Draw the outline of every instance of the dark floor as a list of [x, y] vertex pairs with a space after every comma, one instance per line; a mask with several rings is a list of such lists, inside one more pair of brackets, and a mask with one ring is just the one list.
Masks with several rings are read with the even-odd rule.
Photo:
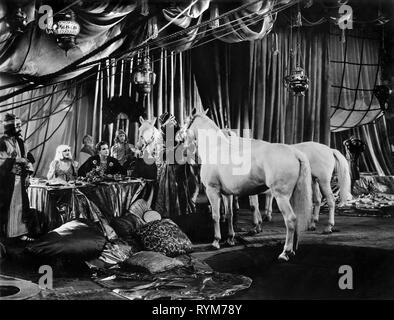
[[[273, 221], [265, 224], [262, 234], [247, 237], [245, 231], [235, 247], [224, 247], [219, 250], [212, 250], [208, 244], [196, 244], [193, 256], [208, 263], [216, 271], [242, 274], [253, 279], [252, 287], [228, 298], [235, 299], [344, 299], [359, 298], [364, 299], [377, 298], [390, 299], [394, 298], [394, 275], [391, 270], [394, 263], [394, 218], [343, 216], [336, 216], [336, 224], [340, 231], [330, 235], [323, 235], [322, 231], [328, 215], [321, 215], [321, 223], [316, 232], [308, 232], [303, 235], [295, 258], [287, 263], [279, 263], [276, 258], [282, 250], [285, 233], [283, 221], [280, 214], [274, 214]], [[101, 287], [90, 279], [90, 272], [84, 264], [68, 265], [61, 262], [54, 267], [54, 292], [49, 299], [122, 299], [115, 294]], [[39, 265], [23, 256], [16, 249], [10, 258], [0, 260], [0, 272], [4, 274], [36, 282], [40, 276], [37, 272]], [[341, 265], [348, 265], [353, 268], [354, 282], [354, 290], [340, 290], [338, 286], [339, 275], [338, 270]], [[238, 226], [242, 229], [247, 229], [251, 224], [251, 213], [247, 210], [241, 210]], [[33, 299], [47, 299], [44, 293]]]

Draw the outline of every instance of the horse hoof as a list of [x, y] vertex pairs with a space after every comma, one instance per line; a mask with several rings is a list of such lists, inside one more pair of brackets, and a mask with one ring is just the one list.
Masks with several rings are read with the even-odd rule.
[[218, 241], [215, 240], [211, 245], [213, 248], [219, 250], [220, 249], [220, 245]]
[[253, 228], [248, 231], [247, 235], [249, 236], [253, 236], [258, 234], [259, 233], [258, 228], [257, 226]]
[[256, 229], [256, 234], [259, 233], [263, 232], [262, 231], [262, 227], [259, 225]]
[[234, 239], [228, 239], [227, 242], [228, 245], [231, 246], [235, 246], [235, 242]]
[[279, 261], [283, 261], [285, 262], [289, 261], [291, 256], [295, 256], [295, 252], [293, 251], [283, 251], [279, 256], [279, 258], [278, 256]]
[[323, 232], [323, 234], [327, 234], [325, 235], [329, 234], [332, 234], [333, 232], [333, 231], [331, 227], [326, 227]]
[[267, 215], [265, 215], [262, 217], [262, 221], [265, 222], [271, 222], [272, 221], [272, 217]]

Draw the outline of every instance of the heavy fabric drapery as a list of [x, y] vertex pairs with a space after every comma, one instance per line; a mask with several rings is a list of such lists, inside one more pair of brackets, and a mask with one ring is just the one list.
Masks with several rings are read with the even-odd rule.
[[295, 39], [295, 34], [291, 40], [289, 29], [279, 29], [260, 40], [229, 45], [219, 42], [215, 42], [192, 50], [193, 70], [204, 107], [210, 107], [215, 121], [222, 127], [227, 127], [243, 130], [251, 130], [251, 137], [271, 142], [292, 143], [311, 140], [329, 144], [329, 107], [325, 99], [326, 67], [326, 37], [324, 32], [308, 29], [302, 33], [302, 63], [310, 79], [310, 88], [304, 97], [296, 97], [287, 91], [284, 85], [284, 78], [290, 71], [287, 67], [289, 59], [295, 57], [289, 57], [291, 45]]
[[[248, 130], [253, 137], [272, 142], [294, 143], [309, 140], [330, 144], [330, 115], [336, 130], [366, 123], [374, 119], [379, 112], [371, 92], [377, 76], [377, 52], [380, 44], [374, 40], [348, 37], [344, 46], [337, 35], [328, 36], [326, 25], [312, 28], [302, 28], [301, 37], [302, 65], [310, 79], [310, 88], [304, 97], [293, 97], [284, 86], [284, 76], [289, 74], [290, 49], [295, 47], [295, 35], [291, 38], [289, 27], [272, 27], [275, 16], [268, 13], [272, 2], [261, 1], [227, 17], [213, 21], [208, 25], [189, 30], [179, 38], [157, 41], [150, 49], [157, 80], [151, 94], [142, 101], [131, 84], [132, 57], [127, 57], [135, 46], [154, 35], [171, 21], [171, 25], [159, 34], [159, 38], [197, 25], [209, 17], [214, 18], [230, 9], [210, 0], [186, 1], [183, 5], [166, 7], [149, 7], [144, 21], [140, 1], [107, 1], [97, 2], [82, 1], [75, 9], [82, 28], [76, 51], [65, 54], [54, 41], [31, 24], [25, 34], [8, 39], [6, 33], [1, 34], [0, 63], [0, 71], [31, 76], [36, 80], [42, 75], [58, 71], [81, 59], [80, 63], [106, 57], [98, 66], [81, 69], [70, 69], [68, 73], [59, 75], [58, 80], [84, 73], [72, 82], [52, 85], [18, 95], [0, 104], [0, 114], [12, 109], [28, 124], [24, 127], [28, 145], [38, 161], [36, 174], [44, 174], [56, 146], [61, 143], [71, 144], [75, 151], [79, 149], [81, 139], [85, 133], [93, 134], [96, 141], [100, 139], [111, 141], [118, 124], [117, 120], [104, 126], [107, 105], [112, 97], [127, 96], [131, 100], [128, 112], [144, 105], [145, 116], [151, 118], [167, 111], [174, 113], [181, 124], [193, 107], [211, 109], [213, 119], [221, 126]], [[135, 142], [137, 125], [130, 122], [128, 130], [131, 142]], [[70, 89], [62, 102], [62, 95], [55, 88]], [[252, 0], [241, 0], [231, 5], [251, 4]], [[1, 97], [18, 89], [1, 90]], [[142, 23], [132, 30], [134, 17]], [[53, 113], [51, 120], [36, 119]], [[342, 118], [342, 109], [352, 110]], [[76, 103], [73, 98], [87, 95]], [[0, 11], [6, 14], [6, 7], [0, 5]], [[353, 117], [356, 113], [361, 115], [356, 122]], [[346, 118], [345, 124], [336, 121]], [[26, 1], [29, 5], [34, 7], [33, 1]], [[50, 92], [58, 92], [51, 98]], [[5, 84], [1, 76], [0, 85]], [[366, 105], [370, 112], [364, 111]], [[68, 112], [68, 103], [72, 106]]]
[[[57, 146], [63, 144], [72, 146], [73, 155], [77, 157], [77, 153], [82, 145], [82, 139], [85, 134], [91, 132], [92, 120], [88, 115], [92, 114], [93, 103], [92, 98], [88, 93], [92, 91], [88, 83], [76, 85], [72, 85], [69, 83], [64, 83], [47, 87], [19, 95], [13, 99], [13, 103], [2, 110], [13, 113], [20, 117], [23, 121], [22, 132], [22, 137], [25, 141], [28, 151], [31, 151], [37, 161], [34, 165], [35, 170], [35, 175], [41, 177], [46, 175], [49, 168], [49, 164], [53, 160]], [[35, 99], [36, 96], [46, 96], [42, 99]], [[13, 105], [19, 105], [20, 107], [12, 110]], [[3, 128], [0, 128], [1, 135]]]
[[329, 41], [329, 77], [328, 98], [331, 108], [331, 113], [330, 120], [331, 130], [335, 132], [349, 129], [358, 126], [369, 123], [381, 115], [381, 111], [378, 100], [373, 94], [373, 88], [381, 83], [380, 68], [381, 68], [380, 59], [381, 37], [379, 34], [362, 30], [346, 31], [344, 39], [338, 30], [331, 27]]
[[[7, 24], [6, 18], [0, 21], [0, 72], [5, 72], [31, 76], [37, 81], [41, 80], [41, 76], [51, 81], [66, 80], [81, 74], [94, 66], [87, 63], [108, 57], [119, 58], [129, 55], [132, 50], [149, 39], [153, 41], [155, 47], [167, 47], [177, 51], [187, 50], [192, 44], [203, 36], [206, 30], [210, 29], [210, 25], [204, 24], [200, 29], [199, 25], [203, 20], [203, 14], [208, 10], [222, 14], [243, 5], [244, 9], [218, 21], [221, 28], [214, 28], [212, 32], [227, 41], [235, 41], [256, 39], [264, 36], [272, 25], [272, 17], [264, 15], [276, 5], [286, 4], [293, 1], [287, 0], [274, 2], [270, 0], [242, 0], [221, 4], [220, 10], [216, 10], [216, 6], [211, 7], [211, 0], [189, 0], [179, 5], [175, 4], [134, 0], [75, 1], [70, 8], [75, 12], [76, 20], [81, 25], [81, 30], [77, 37], [77, 46], [66, 53], [56, 43], [55, 37], [48, 35], [45, 30], [45, 26], [38, 23], [43, 16], [37, 14], [39, 4], [44, 4], [51, 7], [55, 14], [64, 8], [58, 0], [47, 0], [43, 3], [38, 3], [34, 0], [27, 0], [20, 4], [4, 0], [0, 2], [0, 16], [11, 16], [17, 7], [21, 7], [27, 15], [28, 23], [27, 30], [21, 34], [15, 33]], [[177, 38], [166, 38], [176, 32], [181, 32]], [[253, 28], [261, 29], [257, 32], [249, 26], [253, 21]], [[78, 68], [82, 63], [87, 65], [83, 68]]]
[[385, 117], [380, 117], [372, 123], [345, 131], [332, 133], [332, 147], [333, 147], [341, 151], [345, 154], [345, 149], [342, 143], [348, 138], [353, 135], [366, 143], [367, 147], [366, 149], [360, 158], [360, 172], [371, 172], [380, 175], [394, 175], [394, 164], [390, 145], [387, 134], [387, 125]]

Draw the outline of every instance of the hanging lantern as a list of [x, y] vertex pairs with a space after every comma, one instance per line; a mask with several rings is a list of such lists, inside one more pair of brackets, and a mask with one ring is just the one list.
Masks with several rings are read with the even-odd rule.
[[[302, 25], [302, 18], [300, 9], [298, 3], [298, 11], [295, 19], [295, 23], [291, 25], [291, 29], [290, 38], [292, 42], [292, 28], [295, 27], [297, 28], [297, 34], [296, 47], [295, 54], [292, 48], [293, 44], [291, 43], [290, 46], [291, 47], [289, 57], [290, 60], [288, 65], [292, 65], [295, 64], [295, 68], [290, 66], [291, 70], [290, 74], [284, 77], [285, 85], [289, 91], [292, 91], [294, 95], [299, 96], [304, 96], [309, 87], [309, 79], [305, 73], [305, 70], [301, 67], [302, 57], [301, 42], [301, 38], [300, 29]], [[294, 61], [295, 58], [295, 62], [291, 62], [292, 59]]]
[[10, 17], [7, 22], [9, 26], [15, 34], [23, 34], [26, 29], [28, 23], [27, 14], [21, 9], [23, 8], [17, 8], [15, 12]]
[[80, 26], [78, 22], [76, 22], [75, 13], [69, 9], [62, 13], [59, 13], [54, 17], [56, 21], [54, 22], [53, 27], [53, 33], [56, 37], [56, 39], [58, 46], [67, 52], [69, 50], [76, 46], [76, 37], [80, 31]]
[[137, 88], [137, 91], [144, 95], [150, 94], [153, 84], [154, 86], [156, 79], [156, 74], [152, 70], [150, 58], [148, 54], [144, 53], [139, 57], [137, 65], [136, 70], [133, 74], [133, 81]]
[[309, 86], [309, 80], [305, 73], [304, 69], [298, 66], [297, 66], [289, 75], [285, 77], [286, 86], [297, 96], [301, 95], [305, 95], [305, 92], [308, 90]]

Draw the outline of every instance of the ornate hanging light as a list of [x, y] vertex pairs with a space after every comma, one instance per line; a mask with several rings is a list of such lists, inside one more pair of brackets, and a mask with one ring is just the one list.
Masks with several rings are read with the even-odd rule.
[[7, 22], [8, 25], [12, 30], [14, 34], [23, 34], [26, 29], [28, 22], [27, 15], [23, 10], [22, 8], [18, 7], [10, 17]]
[[154, 86], [156, 79], [156, 75], [153, 71], [151, 65], [151, 60], [149, 56], [148, 49], [144, 52], [140, 53], [138, 58], [136, 70], [133, 74], [133, 81], [136, 86], [138, 92], [144, 95], [150, 94], [153, 84]]
[[55, 21], [53, 25], [53, 33], [56, 37], [56, 39], [58, 46], [67, 52], [69, 50], [76, 46], [76, 37], [80, 31], [80, 26], [76, 19], [75, 14], [70, 8], [65, 11], [57, 14], [54, 18]]
[[296, 66], [294, 70], [291, 71], [291, 74], [285, 77], [285, 80], [289, 89], [290, 90], [296, 95], [305, 95], [305, 92], [308, 90], [309, 86], [309, 80], [305, 73], [304, 69], [299, 66]]
[[[295, 56], [292, 48], [291, 47], [290, 54], [290, 59], [295, 58], [296, 63], [295, 67], [291, 68], [290, 74], [284, 77], [285, 82], [285, 86], [295, 95], [300, 96], [300, 95], [304, 96], [309, 87], [309, 79], [301, 65], [301, 47], [300, 40], [301, 42], [300, 30], [301, 25], [302, 27], [301, 13], [299, 8], [298, 10], [297, 18], [295, 24], [291, 26], [291, 32], [290, 36], [292, 40], [292, 28], [297, 26], [297, 40]], [[289, 65], [294, 65], [290, 61]]]

